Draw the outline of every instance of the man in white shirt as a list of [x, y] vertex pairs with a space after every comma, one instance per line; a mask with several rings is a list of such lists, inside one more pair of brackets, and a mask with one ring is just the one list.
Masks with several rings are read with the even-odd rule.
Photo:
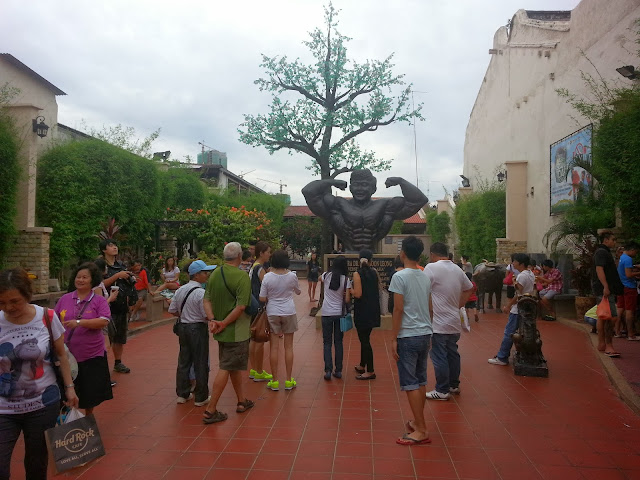
[[[189, 265], [188, 270], [190, 281], [176, 290], [168, 311], [179, 316], [178, 335], [180, 347], [176, 375], [176, 383], [177, 403], [182, 404], [195, 397], [195, 406], [206, 406], [210, 401], [208, 385], [209, 371], [209, 349], [208, 320], [203, 304], [205, 290], [201, 285], [206, 283], [211, 272], [217, 267], [213, 265], [207, 265], [201, 260], [196, 260]], [[189, 377], [189, 371], [193, 364], [195, 375], [195, 386], [194, 393], [190, 392], [191, 387]]]
[[430, 262], [425, 268], [424, 273], [431, 279], [433, 311], [433, 328], [432, 345], [430, 355], [434, 368], [436, 379], [436, 385], [435, 389], [425, 394], [427, 399], [444, 401], [449, 399], [451, 393], [459, 394], [460, 372], [461, 368], [457, 342], [460, 337], [461, 331], [460, 308], [464, 307], [473, 290], [473, 285], [462, 270], [449, 259], [447, 245], [437, 242], [430, 247]]
[[534, 294], [536, 289], [535, 284], [535, 275], [527, 268], [530, 262], [529, 257], [523, 253], [517, 253], [512, 256], [512, 267], [515, 271], [519, 271], [514, 283], [516, 294], [503, 309], [505, 313], [509, 312], [508, 321], [504, 331], [504, 336], [498, 353], [495, 357], [488, 359], [488, 364], [506, 366], [508, 362], [513, 342], [511, 337], [518, 327], [519, 320], [518, 307], [517, 305], [518, 297], [524, 294]]

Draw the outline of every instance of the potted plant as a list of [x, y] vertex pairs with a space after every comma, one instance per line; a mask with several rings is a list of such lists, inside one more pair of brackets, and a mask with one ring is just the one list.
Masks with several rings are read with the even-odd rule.
[[575, 245], [576, 252], [574, 257], [577, 261], [575, 267], [570, 271], [571, 277], [570, 281], [572, 288], [576, 289], [578, 293], [575, 299], [576, 316], [579, 321], [584, 318], [585, 313], [596, 303], [596, 299], [592, 294], [591, 280], [593, 265], [593, 260], [597, 244], [594, 238], [589, 236], [584, 236], [581, 241]]

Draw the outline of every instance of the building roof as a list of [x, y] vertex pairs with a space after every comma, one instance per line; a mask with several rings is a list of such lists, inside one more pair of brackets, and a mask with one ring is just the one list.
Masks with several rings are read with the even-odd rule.
[[286, 207], [284, 212], [283, 217], [287, 218], [296, 216], [300, 216], [315, 217], [316, 215], [310, 210], [308, 206], [305, 205], [301, 206], [290, 206], [292, 205]]
[[424, 214], [422, 210], [419, 210], [417, 213], [408, 218], [403, 221], [404, 224], [426, 224], [426, 219]]
[[67, 94], [57, 87], [40, 75], [27, 66], [12, 55], [7, 53], [0, 53], [0, 58], [6, 61], [25, 73], [37, 81], [41, 83], [51, 90], [55, 95], [65, 95]]

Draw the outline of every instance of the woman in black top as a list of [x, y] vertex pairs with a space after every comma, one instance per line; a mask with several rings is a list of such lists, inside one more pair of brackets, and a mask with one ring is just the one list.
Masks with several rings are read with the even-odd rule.
[[313, 252], [310, 259], [307, 264], [308, 268], [307, 279], [308, 283], [308, 287], [309, 301], [312, 302], [318, 301], [315, 298], [316, 289], [319, 279], [320, 269], [320, 265], [317, 256], [316, 252]]
[[360, 380], [371, 380], [376, 378], [373, 361], [373, 354], [370, 340], [370, 336], [373, 328], [380, 326], [379, 277], [377, 271], [371, 266], [372, 252], [365, 249], [360, 252], [360, 267], [353, 276], [354, 318], [355, 325], [361, 345], [361, 359], [360, 364], [354, 368], [359, 374], [355, 377]]

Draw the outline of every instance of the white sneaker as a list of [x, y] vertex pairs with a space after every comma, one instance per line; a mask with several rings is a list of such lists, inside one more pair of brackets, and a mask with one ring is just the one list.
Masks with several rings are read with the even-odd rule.
[[450, 394], [448, 393], [441, 393], [436, 390], [431, 391], [426, 393], [426, 398], [432, 400], [446, 401], [450, 399]]
[[194, 398], [194, 396], [191, 392], [188, 397], [189, 398], [179, 397], [177, 398], [176, 403], [179, 404], [184, 404], [188, 401]]
[[194, 405], [197, 407], [207, 406], [211, 399], [211, 395], [204, 400], [200, 402], [194, 402]]
[[460, 393], [460, 388], [458, 387], [450, 387], [449, 392], [450, 394], [454, 394], [459, 395]]
[[488, 358], [488, 363], [493, 365], [497, 365], [504, 366], [508, 365], [508, 362], [501, 361], [497, 356], [489, 359]]

